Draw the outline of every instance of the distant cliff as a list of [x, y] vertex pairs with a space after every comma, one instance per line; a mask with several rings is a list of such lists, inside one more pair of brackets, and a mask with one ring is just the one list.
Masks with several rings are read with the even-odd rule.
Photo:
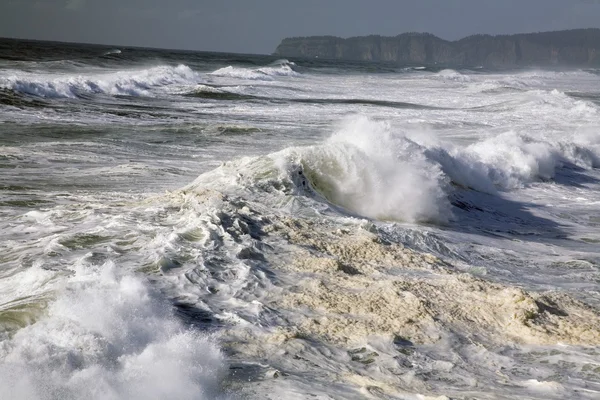
[[579, 29], [573, 30], [510, 35], [476, 35], [467, 37], [457, 41], [447, 41], [428, 33], [406, 33], [393, 37], [374, 36], [354, 37], [346, 39], [332, 36], [322, 36], [285, 38], [277, 48], [275, 54], [284, 57], [295, 57], [392, 62], [414, 64], [432, 64], [436, 63], [451, 65], [508, 67], [526, 65], [600, 66], [600, 29]]

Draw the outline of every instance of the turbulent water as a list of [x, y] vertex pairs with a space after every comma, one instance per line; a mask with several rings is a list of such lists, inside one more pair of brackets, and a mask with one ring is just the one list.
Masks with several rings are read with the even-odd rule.
[[437, 399], [599, 399], [600, 386], [600, 71], [451, 69], [313, 60], [278, 60], [274, 57], [168, 51], [12, 41], [0, 41], [0, 398], [5, 399]]

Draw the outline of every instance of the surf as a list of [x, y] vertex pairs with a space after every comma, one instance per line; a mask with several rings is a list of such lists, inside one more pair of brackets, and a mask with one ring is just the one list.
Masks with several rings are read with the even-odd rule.
[[159, 66], [147, 69], [119, 71], [115, 72], [109, 71], [101, 73], [57, 74], [45, 74], [25, 72], [10, 70], [0, 72], [0, 87], [20, 93], [43, 98], [67, 98], [76, 99], [86, 95], [104, 95], [146, 96], [151, 97], [153, 89], [176, 84], [192, 84], [201, 80], [198, 74], [185, 65], [173, 66]]

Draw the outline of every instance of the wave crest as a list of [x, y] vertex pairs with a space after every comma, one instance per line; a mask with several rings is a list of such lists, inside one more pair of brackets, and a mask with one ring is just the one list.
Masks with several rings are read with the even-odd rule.
[[111, 55], [115, 55], [120, 54], [123, 52], [119, 49], [112, 49], [103, 53], [104, 56]]
[[323, 145], [310, 148], [302, 154], [301, 163], [312, 187], [331, 202], [364, 216], [380, 220], [425, 221], [446, 222], [450, 214], [450, 208], [443, 190], [447, 183], [439, 168], [426, 160], [416, 144], [402, 136], [394, 135], [386, 124], [373, 122], [363, 117], [347, 120], [342, 127]]
[[279, 60], [279, 63], [274, 63], [270, 66], [254, 69], [238, 68], [230, 66], [219, 69], [209, 74], [213, 76], [251, 80], [272, 80], [277, 77], [290, 77], [301, 75], [292, 68], [293, 63], [283, 62], [288, 60]]
[[323, 201], [353, 214], [374, 219], [414, 222], [447, 222], [452, 216], [451, 195], [456, 189], [452, 185], [492, 194], [516, 189], [533, 182], [552, 179], [560, 168], [568, 167], [587, 169], [600, 167], [600, 144], [593, 132], [566, 140], [555, 140], [536, 138], [513, 132], [508, 132], [485, 139], [465, 147], [457, 147], [432, 139], [424, 141], [426, 135], [392, 130], [388, 123], [373, 121], [365, 117], [354, 117], [345, 121], [337, 132], [322, 144], [308, 147], [289, 148], [265, 157], [249, 158], [230, 163], [215, 171], [202, 175], [192, 186], [222, 190], [236, 182], [236, 187], [248, 190], [260, 189], [276, 196], [262, 199], [275, 207], [287, 203], [279, 195], [305, 195], [319, 201]]
[[560, 168], [571, 167], [588, 169], [600, 167], [600, 146], [588, 135], [579, 135], [569, 140], [556, 140], [537, 138], [514, 132], [507, 132], [478, 142], [464, 148], [458, 148], [440, 144], [425, 148], [425, 153], [428, 159], [439, 164], [444, 172], [454, 183], [480, 191], [493, 194], [500, 190], [513, 190], [536, 181], [553, 179]]
[[144, 281], [137, 277], [120, 274], [111, 261], [95, 270], [82, 266], [78, 268], [62, 294], [49, 308], [48, 315], [37, 322], [20, 330], [12, 338], [0, 344], [0, 378], [3, 382], [0, 388], [0, 398], [27, 399], [84, 398], [95, 399], [131, 399], [164, 398], [192, 399], [217, 398], [218, 384], [224, 372], [223, 358], [216, 346], [197, 332], [185, 329], [173, 316], [167, 304], [163, 304]]
[[136, 71], [122, 71], [99, 74], [79, 75], [75, 76], [62, 74], [36, 74], [17, 71], [5, 76], [0, 76], [0, 88], [9, 89], [20, 93], [47, 98], [78, 98], [86, 95], [97, 94], [136, 96], [150, 96], [153, 88], [175, 84], [196, 83], [199, 79], [198, 74], [185, 65], [173, 66], [162, 66]]
[[445, 81], [462, 82], [470, 82], [471, 78], [467, 75], [465, 75], [455, 70], [450, 69], [446, 69], [441, 71], [434, 75], [434, 78], [440, 79]]

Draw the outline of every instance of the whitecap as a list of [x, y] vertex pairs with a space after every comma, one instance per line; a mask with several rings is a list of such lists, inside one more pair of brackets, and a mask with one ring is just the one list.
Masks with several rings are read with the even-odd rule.
[[450, 69], [446, 69], [441, 71], [434, 75], [434, 78], [440, 79], [445, 81], [462, 82], [470, 82], [472, 78], [455, 70]]
[[184, 64], [177, 66], [160, 66], [147, 69], [73, 75], [67, 74], [43, 74], [18, 71], [8, 71], [0, 75], [0, 88], [9, 89], [21, 93], [48, 98], [76, 98], [82, 95], [99, 94], [136, 96], [150, 96], [153, 89], [174, 84], [192, 84], [198, 82], [200, 78], [197, 73]]
[[230, 66], [219, 69], [209, 74], [213, 76], [251, 80], [272, 80], [276, 77], [288, 77], [299, 76], [300, 74], [292, 69], [289, 63], [282, 63], [282, 64], [254, 69], [238, 68]]
[[123, 52], [119, 49], [111, 49], [103, 54], [104, 56], [109, 55], [113, 55], [120, 54]]
[[104, 400], [117, 399], [177, 398], [182, 399], [213, 399], [219, 396], [218, 386], [224, 370], [224, 363], [219, 350], [208, 337], [183, 327], [171, 314], [170, 310], [147, 285], [141, 278], [119, 272], [113, 263], [109, 262], [97, 268], [79, 266], [55, 302], [50, 305], [46, 315], [31, 325], [20, 330], [10, 339], [0, 343], [0, 398], [29, 399], [83, 398]]

